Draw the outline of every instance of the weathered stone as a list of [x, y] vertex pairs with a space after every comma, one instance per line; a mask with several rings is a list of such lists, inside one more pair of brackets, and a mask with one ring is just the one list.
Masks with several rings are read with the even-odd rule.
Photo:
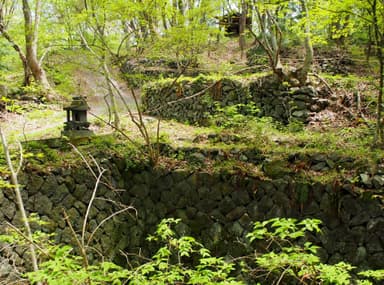
[[333, 206], [332, 200], [329, 194], [325, 192], [321, 199], [320, 204], [320, 210], [326, 212], [327, 212], [334, 207]]
[[208, 228], [213, 224], [213, 222], [207, 214], [203, 212], [199, 211], [196, 215], [194, 219], [190, 221], [190, 225], [193, 232], [199, 232], [203, 229]]
[[177, 209], [174, 214], [175, 218], [178, 218], [182, 220], [183, 221], [188, 221], [188, 216], [186, 210], [182, 209]]
[[372, 179], [372, 181], [373, 187], [377, 189], [381, 189], [384, 185], [384, 177], [380, 175], [375, 175]]
[[74, 190], [76, 185], [75, 180], [70, 176], [65, 176], [64, 180], [64, 184], [66, 185], [68, 190], [69, 190], [72, 194]]
[[63, 200], [60, 205], [66, 209], [70, 209], [73, 205], [77, 199], [71, 195], [67, 195]]
[[[132, 188], [128, 190], [131, 194], [137, 197], [142, 199], [148, 196], [150, 191], [148, 185], [146, 184], [135, 184]], [[168, 191], [163, 191], [166, 192]]]
[[232, 199], [227, 196], [226, 196], [219, 205], [219, 208], [223, 215], [226, 215], [236, 207], [236, 205], [233, 201]]
[[79, 213], [83, 216], [85, 216], [85, 214], [87, 210], [87, 206], [80, 201], [76, 201], [73, 206], [73, 207], [77, 209]]
[[382, 205], [376, 202], [376, 203], [372, 200], [370, 201], [365, 201], [362, 203], [361, 204], [364, 209], [368, 213], [370, 217], [375, 218], [379, 217], [383, 215], [383, 212]]
[[203, 198], [196, 204], [196, 208], [201, 211], [207, 211], [207, 209], [211, 209], [215, 207], [217, 204], [217, 202], [213, 200], [209, 199], [205, 199]]
[[211, 190], [207, 187], [204, 186], [199, 188], [198, 187], [197, 191], [200, 198], [201, 199], [206, 199], [210, 191]]
[[[175, 232], [176, 232], [178, 236], [186, 236], [191, 234], [191, 231], [188, 225], [187, 226], [184, 222], [180, 222], [175, 225]], [[184, 221], [183, 218], [182, 221]]]
[[315, 215], [319, 213], [320, 212], [320, 208], [317, 202], [313, 200], [312, 200], [308, 203], [304, 203], [303, 211], [305, 215]]
[[155, 208], [154, 211], [157, 217], [162, 218], [166, 217], [166, 214], [168, 211], [167, 207], [162, 203], [158, 203]]
[[372, 182], [369, 175], [364, 173], [360, 174], [360, 179], [361, 183], [369, 187], [373, 186], [372, 185]]
[[332, 160], [328, 158], [327, 160], [326, 158], [326, 163], [330, 169], [333, 169], [335, 166], [335, 162]]
[[292, 114], [293, 117], [297, 118], [306, 119], [308, 116], [309, 115], [307, 111], [301, 110], [297, 110], [299, 111], [294, 111]]
[[355, 264], [360, 264], [364, 261], [366, 260], [367, 256], [367, 251], [365, 247], [361, 246], [359, 247], [358, 247], [355, 253], [355, 256], [353, 262]]
[[350, 195], [345, 195], [341, 200], [341, 207], [345, 208], [347, 211], [354, 215], [357, 215], [363, 211], [362, 208], [358, 202], [354, 197]]
[[47, 196], [40, 193], [37, 193], [34, 197], [35, 209], [39, 214], [44, 215], [50, 215], [53, 208], [53, 204], [51, 200]]
[[189, 219], [194, 219], [194, 217], [195, 217], [197, 213], [197, 209], [194, 207], [190, 207], [192, 206], [188, 207], [187, 206], [186, 213]]
[[4, 191], [0, 191], [0, 206], [3, 202], [4, 200], [5, 202], [5, 198], [3, 192]]
[[37, 193], [40, 189], [42, 186], [44, 182], [44, 180], [41, 176], [35, 175], [31, 175], [33, 176], [30, 176], [27, 186], [27, 189], [28, 193], [32, 195]]
[[232, 191], [231, 195], [233, 202], [239, 205], [247, 205], [245, 204], [249, 203], [250, 199], [249, 195], [247, 191], [243, 189], [238, 189], [234, 191]]
[[235, 208], [226, 215], [227, 220], [232, 221], [239, 219], [246, 211], [246, 208], [242, 206], [240, 206]]
[[291, 172], [291, 171], [288, 166], [286, 161], [284, 160], [273, 160], [275, 161], [265, 162], [264, 162], [263, 166], [263, 170], [267, 176], [268, 176], [275, 179], [284, 177], [286, 175]]
[[41, 187], [40, 192], [43, 194], [50, 196], [55, 190], [59, 185], [58, 184], [56, 176], [52, 175], [49, 175], [45, 180], [42, 186]]
[[87, 186], [84, 184], [77, 184], [73, 193], [73, 196], [78, 199], [80, 200], [84, 198], [90, 190], [88, 190]]
[[250, 229], [250, 228], [253, 223], [252, 219], [249, 217], [248, 213], [244, 213], [239, 220], [239, 222], [242, 226], [242, 227], [246, 229]]
[[247, 211], [252, 220], [259, 220], [260, 216], [259, 203], [255, 201], [251, 202], [247, 207]]
[[295, 107], [300, 110], [305, 110], [307, 109], [307, 105], [306, 102], [299, 100], [294, 100], [293, 104], [294, 106]]
[[367, 230], [371, 232], [376, 232], [384, 227], [384, 218], [380, 217], [381, 218], [370, 219], [367, 224]]
[[61, 204], [66, 196], [69, 195], [69, 192], [65, 184], [60, 184], [55, 190], [50, 199], [54, 205], [58, 205]]
[[[81, 224], [82, 226], [83, 219], [81, 218], [83, 218], [79, 213], [77, 209], [73, 208], [72, 208], [67, 211], [68, 218], [69, 216], [69, 221], [71, 222], [75, 229], [80, 229]], [[100, 222], [101, 222], [101, 220], [97, 221]]]
[[204, 163], [204, 162], [206, 159], [206, 158], [203, 154], [199, 152], [194, 152], [196, 153], [193, 153], [189, 155], [189, 160], [190, 158], [191, 162]]
[[370, 234], [367, 239], [367, 241], [369, 241], [366, 245], [366, 249], [368, 250], [369, 254], [371, 254], [379, 252], [383, 252], [383, 246], [380, 241], [379, 237], [374, 234]]
[[369, 254], [367, 258], [368, 263], [371, 269], [382, 269], [383, 267], [384, 253], [377, 253], [373, 254]]
[[145, 184], [150, 185], [153, 178], [151, 175], [151, 173], [147, 171], [144, 171], [138, 174], [135, 174], [133, 177], [133, 182], [136, 184]]
[[264, 196], [261, 200], [259, 204], [259, 207], [260, 211], [265, 213], [266, 212], [270, 210], [273, 206], [274, 205], [273, 201], [270, 197], [266, 196]]
[[208, 235], [209, 235], [211, 239], [213, 244], [216, 244], [222, 241], [223, 228], [221, 224], [216, 222], [208, 229]]
[[175, 207], [176, 205], [176, 208], [184, 208], [188, 205], [189, 205], [190, 200], [186, 197], [182, 195], [182, 197], [181, 195], [179, 199], [178, 197]]
[[270, 208], [266, 215], [266, 219], [268, 219], [272, 218], [285, 216], [285, 212], [283, 208], [276, 205], [273, 205], [271, 209]]
[[7, 201], [9, 202], [4, 202], [1, 208], [1, 210], [4, 215], [8, 220], [8, 221], [12, 221], [16, 212], [16, 205], [14, 203]]
[[263, 190], [267, 193], [273, 192], [275, 189], [275, 188], [272, 182], [270, 181], [265, 180], [263, 181], [259, 181], [256, 186], [257, 189], [259, 189], [259, 188]]
[[207, 195], [207, 198], [213, 200], [217, 202], [222, 200], [223, 196], [222, 198], [222, 192], [220, 188], [218, 187], [212, 186], [210, 189], [210, 190]]
[[280, 206], [284, 206], [286, 207], [292, 203], [285, 192], [278, 191], [273, 195], [272, 199], [273, 198], [274, 203]]
[[370, 220], [370, 217], [367, 212], [363, 211], [365, 212], [356, 213], [358, 214], [356, 215], [351, 219], [350, 224], [351, 226], [355, 226], [362, 225], [366, 223]]
[[177, 183], [178, 182], [185, 180], [190, 174], [190, 172], [185, 170], [179, 169], [177, 169], [171, 173], [173, 181]]
[[366, 228], [362, 226], [358, 226], [351, 228], [350, 232], [353, 239], [357, 244], [357, 245], [361, 245], [365, 242], [366, 234]]
[[342, 261], [343, 261], [343, 256], [339, 253], [337, 252], [331, 256], [328, 261], [329, 264], [336, 264]]
[[325, 171], [329, 169], [326, 162], [320, 162], [316, 164], [312, 166], [311, 165], [311, 169], [314, 171]]
[[236, 237], [241, 237], [243, 234], [244, 230], [240, 223], [236, 221], [233, 223], [232, 223], [228, 229], [228, 232], [232, 235]]
[[288, 179], [284, 179], [280, 178], [281, 179], [274, 179], [272, 182], [273, 184], [279, 192], [283, 192], [287, 190], [287, 188], [289, 185], [289, 181], [286, 180]]

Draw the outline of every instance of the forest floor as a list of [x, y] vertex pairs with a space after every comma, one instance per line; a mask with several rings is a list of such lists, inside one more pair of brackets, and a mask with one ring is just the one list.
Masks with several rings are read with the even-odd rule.
[[[258, 129], [263, 129], [262, 134], [265, 144], [270, 149], [277, 150], [302, 148], [301, 145], [317, 141], [314, 145], [321, 151], [332, 145], [334, 149], [347, 147], [353, 149], [367, 149], [368, 132], [372, 138], [373, 112], [375, 105], [375, 86], [372, 79], [365, 76], [360, 64], [342, 63], [343, 56], [337, 56], [339, 62], [329, 59], [330, 54], [325, 54], [316, 58], [316, 70], [321, 65], [334, 63], [331, 68], [340, 70], [334, 70], [330, 73], [322, 73], [323, 78], [332, 90], [336, 104], [320, 113], [300, 132], [290, 132], [288, 127], [278, 129], [268, 123], [259, 123]], [[65, 80], [61, 79], [61, 90], [67, 94], [54, 103], [39, 103], [28, 101], [13, 101], [8, 105], [8, 109], [13, 109], [17, 112], [4, 112], [0, 114], [0, 123], [10, 141], [26, 141], [60, 137], [66, 118], [66, 114], [63, 108], [71, 101], [67, 98], [80, 93], [86, 96], [90, 109], [91, 128], [97, 135], [114, 133], [109, 123], [113, 123], [106, 101], [107, 89], [104, 78], [98, 70], [97, 64], [91, 61], [86, 54], [79, 55], [71, 53], [49, 58], [48, 65], [55, 68], [60, 64], [59, 74], [68, 76]], [[161, 138], [176, 147], [186, 146], [205, 147], [207, 142], [195, 139], [214, 133], [239, 132], [239, 130], [226, 130], [209, 127], [200, 127], [183, 124], [173, 121], [161, 121], [160, 128], [160, 134]], [[214, 71], [224, 74], [233, 74], [247, 68], [245, 57], [241, 59], [241, 54], [236, 41], [232, 40], [225, 45], [205, 54], [201, 68], [207, 71]], [[142, 140], [140, 132], [132, 121], [120, 98], [118, 102], [122, 130], [134, 140]], [[134, 113], [137, 113], [132, 95], [125, 81], [120, 76], [116, 70], [112, 74], [122, 96]], [[145, 115], [144, 120], [152, 137], [157, 135], [157, 119]], [[255, 133], [252, 129], [240, 130], [240, 134], [252, 137], [261, 133]], [[361, 105], [357, 106], [354, 101], [357, 94], [361, 100]], [[140, 88], [134, 90], [137, 97], [140, 97]], [[66, 87], [67, 81], [71, 81], [73, 88]]]

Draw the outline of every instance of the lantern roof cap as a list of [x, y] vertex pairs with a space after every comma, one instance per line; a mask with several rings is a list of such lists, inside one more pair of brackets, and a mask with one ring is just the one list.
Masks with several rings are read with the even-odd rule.
[[86, 97], [82, 96], [76, 96], [74, 97], [73, 98], [71, 104], [65, 107], [64, 106], [64, 110], [82, 111], [86, 111], [90, 109], [90, 108], [86, 101]]

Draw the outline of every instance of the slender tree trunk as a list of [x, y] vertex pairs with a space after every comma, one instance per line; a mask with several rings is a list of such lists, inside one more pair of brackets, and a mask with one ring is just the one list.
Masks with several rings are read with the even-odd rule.
[[[19, 168], [16, 171], [14, 168], [10, 157], [8, 145], [5, 137], [0, 126], [0, 135], [4, 153], [7, 165], [11, 175], [11, 183], [14, 188], [16, 199], [17, 204], [20, 211], [22, 221], [25, 228], [27, 238], [29, 239], [29, 247], [31, 260], [34, 272], [39, 270], [38, 265], [37, 256], [33, 242], [32, 231], [28, 219], [22, 198], [21, 194], [20, 187], [17, 176], [20, 169], [22, 163], [22, 159], [21, 159]], [[41, 283], [39, 282], [36, 284], [41, 285]]]
[[111, 109], [111, 111], [114, 117], [113, 125], [115, 129], [120, 129], [120, 118], [118, 110], [117, 105], [116, 99], [111, 76], [110, 77], [110, 72], [107, 65], [106, 60], [107, 59], [103, 58], [103, 71], [105, 78], [109, 95], [110, 99]]
[[0, 24], [0, 34], [11, 44], [14, 49], [18, 54], [23, 66], [24, 74], [24, 80], [23, 85], [26, 86], [30, 84], [31, 83], [30, 80], [31, 73], [29, 69], [27, 60], [25, 55], [21, 48], [11, 37], [7, 32], [2, 24]]
[[241, 52], [241, 59], [243, 59], [246, 42], [245, 33], [246, 29], [247, 9], [247, 5], [246, 0], [241, 0], [240, 7], [241, 5], [241, 13], [239, 21], [239, 45]]
[[[39, 21], [39, 15], [35, 15], [35, 21], [33, 21], [32, 13], [29, 4], [28, 0], [22, 0], [23, 7], [24, 21], [25, 31], [26, 53], [26, 58], [28, 66], [36, 82], [40, 84], [45, 90], [50, 90], [50, 85], [48, 81], [44, 70], [41, 66], [38, 60], [37, 55], [37, 50], [38, 34], [37, 36]], [[40, 13], [40, 0], [36, 0], [36, 7], [34, 13]]]
[[313, 58], [313, 49], [310, 37], [310, 24], [309, 13], [307, 5], [306, 0], [300, 0], [301, 5], [302, 9], [305, 14], [306, 21], [305, 26], [305, 39], [304, 43], [305, 51], [305, 56], [303, 65], [298, 72], [297, 77], [301, 86], [305, 85], [307, 80], [308, 74], [312, 66]]
[[376, 134], [377, 138], [376, 137], [377, 143], [378, 143], [382, 145], [384, 143], [383, 128], [382, 110], [384, 87], [384, 60], [382, 52], [380, 47], [379, 46], [380, 53], [378, 50], [378, 55], [380, 67], [379, 76], [380, 76], [379, 85], [379, 91], [377, 105], [377, 130]]
[[379, 61], [379, 89], [377, 103], [377, 115], [376, 132], [374, 140], [374, 145], [382, 145], [384, 142], [383, 130], [382, 113], [383, 108], [382, 107], [383, 102], [384, 82], [384, 58], [382, 47], [383, 49], [384, 40], [383, 36], [380, 32], [380, 28], [377, 13], [377, 0], [373, 0], [371, 6], [373, 18], [373, 22], [372, 23], [374, 31], [375, 39], [375, 43], [377, 51], [377, 57]]

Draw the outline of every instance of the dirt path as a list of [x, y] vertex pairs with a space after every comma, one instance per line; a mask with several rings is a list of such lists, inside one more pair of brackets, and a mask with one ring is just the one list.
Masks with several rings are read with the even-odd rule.
[[[7, 137], [11, 140], [17, 140], [21, 141], [33, 139], [44, 138], [59, 137], [65, 121], [66, 121], [66, 113], [62, 108], [69, 103], [63, 101], [53, 105], [36, 104], [29, 102], [20, 102], [21, 106], [27, 110], [20, 114], [4, 112], [0, 114], [0, 125]], [[98, 116], [108, 119], [109, 111], [108, 107], [109, 103], [108, 93], [104, 78], [103, 76], [92, 71], [79, 69], [75, 74], [75, 80], [81, 83], [79, 89], [82, 96], [86, 96], [90, 107], [90, 111]], [[132, 110], [136, 110], [132, 96], [126, 84], [121, 80], [115, 80], [114, 84], [118, 87], [124, 100]], [[124, 117], [127, 112], [122, 99], [117, 96], [117, 103], [119, 114]], [[139, 90], [135, 90], [137, 96], [141, 96]], [[90, 122], [96, 119], [89, 116]]]

